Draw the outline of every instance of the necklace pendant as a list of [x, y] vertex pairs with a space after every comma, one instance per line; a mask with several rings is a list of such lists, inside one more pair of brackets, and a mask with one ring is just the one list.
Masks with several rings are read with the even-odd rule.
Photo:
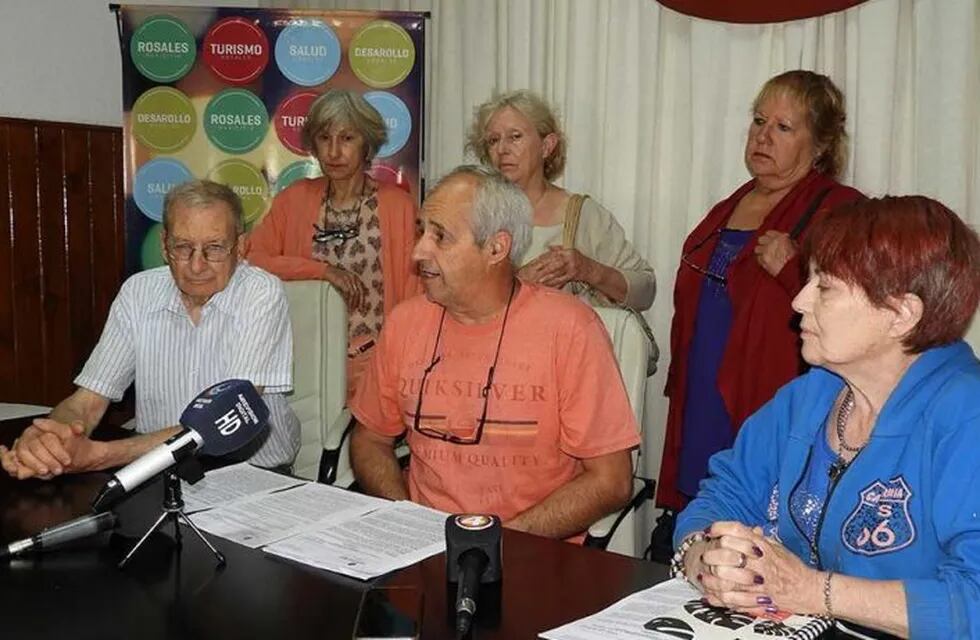
[[846, 469], [848, 467], [848, 463], [843, 460], [843, 458], [838, 457], [831, 465], [828, 469], [828, 476], [832, 482], [836, 482]]

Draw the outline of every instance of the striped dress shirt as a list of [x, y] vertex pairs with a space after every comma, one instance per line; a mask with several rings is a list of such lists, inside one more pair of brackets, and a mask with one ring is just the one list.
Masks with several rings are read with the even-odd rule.
[[266, 468], [292, 463], [300, 445], [300, 424], [283, 395], [292, 389], [292, 335], [284, 289], [279, 279], [258, 268], [240, 261], [227, 286], [203, 305], [199, 325], [193, 324], [168, 267], [160, 267], [135, 274], [124, 283], [114, 301], [100, 340], [74, 384], [118, 402], [131, 382], [136, 384], [136, 431], [147, 434], [177, 424], [182, 411], [202, 390], [220, 381], [233, 378], [244, 379], [263, 389], [263, 397], [270, 410], [270, 429], [249, 461]]

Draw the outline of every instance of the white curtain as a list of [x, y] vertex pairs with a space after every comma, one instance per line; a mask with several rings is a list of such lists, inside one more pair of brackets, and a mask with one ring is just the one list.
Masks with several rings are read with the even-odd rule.
[[[713, 204], [749, 178], [741, 160], [751, 101], [764, 80], [786, 69], [805, 68], [828, 74], [846, 94], [851, 145], [850, 161], [843, 180], [870, 195], [923, 193], [941, 200], [977, 227], [980, 223], [980, 5], [977, 0], [873, 0], [847, 11], [819, 18], [762, 26], [725, 24], [691, 18], [664, 8], [653, 0], [300, 0], [263, 3], [270, 6], [431, 11], [427, 58], [426, 177], [431, 180], [464, 160], [463, 145], [474, 107], [496, 91], [528, 87], [541, 93], [560, 110], [571, 145], [563, 185], [572, 190], [591, 194], [615, 213], [633, 242], [657, 270], [660, 293], [648, 317], [663, 349], [661, 368], [648, 387], [644, 474], [657, 478], [666, 407], [662, 392], [668, 357], [673, 282], [683, 238]], [[970, 333], [975, 348], [980, 347], [980, 325]]]

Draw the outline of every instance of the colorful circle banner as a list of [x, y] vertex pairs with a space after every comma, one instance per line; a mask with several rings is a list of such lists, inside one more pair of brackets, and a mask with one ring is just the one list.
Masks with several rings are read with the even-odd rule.
[[126, 261], [128, 273], [161, 265], [160, 236], [164, 197], [171, 188], [190, 179], [207, 178], [229, 185], [243, 200], [247, 229], [261, 221], [276, 194], [297, 181], [321, 176], [320, 166], [304, 147], [303, 128], [311, 103], [328, 89], [341, 88], [358, 92], [380, 113], [388, 129], [388, 141], [380, 150], [369, 173], [376, 179], [393, 183], [420, 199], [423, 128], [422, 115], [423, 65], [427, 13], [144, 6], [130, 5], [117, 8], [122, 58], [126, 195]]

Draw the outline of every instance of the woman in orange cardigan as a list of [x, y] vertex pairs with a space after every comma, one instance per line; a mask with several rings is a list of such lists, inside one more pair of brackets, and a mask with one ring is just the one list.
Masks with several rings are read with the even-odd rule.
[[312, 104], [303, 129], [303, 142], [319, 162], [324, 177], [297, 181], [276, 196], [270, 210], [249, 235], [246, 251], [248, 261], [286, 280], [324, 279], [338, 289], [347, 303], [349, 319], [348, 393], [352, 393], [379, 333], [384, 319], [397, 303], [418, 292], [418, 279], [411, 260], [416, 212], [412, 197], [397, 187], [375, 181], [365, 174], [376, 154], [388, 137], [383, 119], [373, 107], [357, 93], [332, 88]]

